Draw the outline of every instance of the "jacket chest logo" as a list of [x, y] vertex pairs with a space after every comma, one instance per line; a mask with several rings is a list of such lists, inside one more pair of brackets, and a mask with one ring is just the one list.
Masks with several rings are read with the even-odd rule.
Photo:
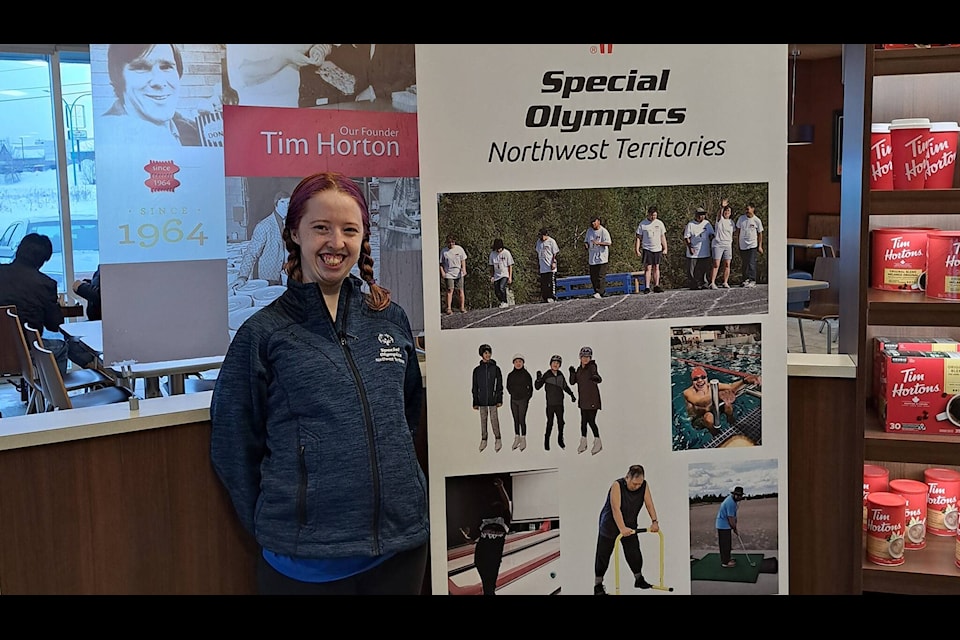
[[390, 334], [380, 333], [377, 338], [381, 345], [379, 352], [379, 356], [376, 358], [376, 362], [397, 362], [401, 364], [405, 364], [401, 348], [393, 345], [395, 340]]

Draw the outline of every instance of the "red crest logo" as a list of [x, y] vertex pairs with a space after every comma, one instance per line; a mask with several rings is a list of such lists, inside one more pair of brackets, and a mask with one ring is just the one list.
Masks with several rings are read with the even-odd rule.
[[168, 191], [173, 192], [181, 183], [173, 176], [181, 169], [172, 161], [159, 161], [151, 160], [148, 164], [144, 166], [144, 170], [151, 176], [143, 183], [149, 188], [151, 192]]

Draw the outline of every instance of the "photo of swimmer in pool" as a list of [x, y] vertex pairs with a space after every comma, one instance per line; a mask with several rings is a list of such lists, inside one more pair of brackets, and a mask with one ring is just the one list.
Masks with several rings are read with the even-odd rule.
[[762, 419], [761, 337], [759, 324], [740, 325], [707, 325], [671, 328], [672, 447], [674, 451], [695, 449], [756, 446], [762, 444]]

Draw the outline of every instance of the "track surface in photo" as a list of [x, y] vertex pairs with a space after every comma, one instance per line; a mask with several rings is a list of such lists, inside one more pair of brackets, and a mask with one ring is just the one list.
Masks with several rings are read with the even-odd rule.
[[749, 288], [738, 287], [729, 289], [692, 291], [684, 289], [667, 290], [662, 293], [614, 295], [598, 299], [592, 297], [564, 299], [553, 303], [519, 304], [502, 309], [497, 307], [475, 309], [441, 316], [441, 329], [460, 329], [595, 322], [660, 318], [679, 318], [726, 315], [743, 315], [768, 313], [767, 284]]

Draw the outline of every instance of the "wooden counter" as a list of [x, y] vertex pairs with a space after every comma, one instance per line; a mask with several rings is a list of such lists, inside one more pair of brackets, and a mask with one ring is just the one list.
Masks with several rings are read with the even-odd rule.
[[[127, 404], [0, 419], [0, 594], [252, 594], [255, 590], [256, 542], [240, 527], [228, 497], [209, 463], [210, 392], [141, 400], [139, 412], [131, 413]], [[861, 535], [860, 481], [842, 461], [852, 445], [843, 435], [854, 416], [853, 404], [842, 399], [853, 397], [856, 369], [849, 357], [835, 354], [788, 354], [788, 469], [790, 594], [860, 593], [859, 577], [838, 574], [837, 567], [861, 566], [839, 532], [849, 529], [852, 537]], [[416, 440], [418, 458], [426, 469], [427, 451], [426, 406]], [[428, 567], [423, 593], [430, 593]], [[420, 363], [426, 380], [426, 363]]]

